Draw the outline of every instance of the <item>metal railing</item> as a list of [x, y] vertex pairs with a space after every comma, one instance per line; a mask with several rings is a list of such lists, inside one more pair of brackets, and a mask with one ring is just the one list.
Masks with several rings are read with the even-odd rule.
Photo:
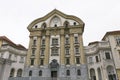
[[71, 78], [67, 77], [61, 77], [57, 78], [45, 77], [11, 77], [7, 80], [71, 80]]

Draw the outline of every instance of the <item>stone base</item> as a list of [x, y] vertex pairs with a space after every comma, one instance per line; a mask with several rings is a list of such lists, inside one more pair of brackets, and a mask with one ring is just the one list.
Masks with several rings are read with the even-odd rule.
[[[60, 65], [58, 70], [57, 71], [57, 78], [68, 78], [72, 80], [88, 80], [87, 66], [85, 65], [80, 64], [82, 65], [78, 66], [72, 65], [68, 66], [64, 65]], [[49, 77], [47, 78], [51, 78], [51, 72], [52, 72], [49, 66], [46, 66], [42, 67], [37, 67], [25, 68], [24, 73], [24, 77], [29, 77], [29, 71], [31, 70], [33, 72], [32, 77], [39, 77], [44, 78], [42, 77], [46, 78]], [[66, 71], [69, 70], [70, 70], [70, 75], [68, 76], [66, 75]], [[78, 68], [81, 72], [81, 75], [77, 75], [77, 72]], [[39, 76], [39, 71], [42, 70], [42, 76]]]

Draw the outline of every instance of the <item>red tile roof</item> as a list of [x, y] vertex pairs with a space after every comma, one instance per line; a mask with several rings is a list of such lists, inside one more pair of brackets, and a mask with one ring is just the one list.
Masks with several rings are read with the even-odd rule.
[[22, 50], [26, 50], [26, 49], [23, 45], [19, 44], [16, 44], [14, 43], [9, 39], [5, 36], [0, 36], [0, 40], [8, 42], [8, 44], [18, 49]]

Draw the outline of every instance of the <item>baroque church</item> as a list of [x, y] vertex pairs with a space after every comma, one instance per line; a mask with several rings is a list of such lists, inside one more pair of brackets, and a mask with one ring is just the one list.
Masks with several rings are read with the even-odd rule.
[[66, 80], [66, 78], [70, 78], [73, 80], [79, 79], [84, 80], [88, 80], [87, 68], [84, 50], [83, 49], [83, 42], [82, 35], [84, 31], [84, 22], [80, 19], [77, 17], [71, 15], [67, 15], [55, 9], [51, 12], [49, 13], [45, 16], [41, 18], [39, 18], [33, 21], [28, 27], [30, 34], [29, 38], [30, 36], [29, 46], [28, 50], [27, 55], [25, 66], [24, 77], [29, 77], [29, 76], [42, 78], [43, 77], [47, 79], [48, 78], [62, 78]]
[[[27, 28], [30, 33], [29, 36], [29, 45], [28, 49], [27, 49], [22, 46], [14, 44], [13, 42], [8, 39], [4, 37], [1, 39], [5, 38], [4, 41], [1, 41], [0, 42], [0, 72], [3, 72], [2, 75], [0, 74], [0, 80], [12, 80], [116, 80], [120, 79], [120, 64], [117, 63], [120, 63], [120, 31], [115, 31], [107, 32], [101, 41], [98, 41], [90, 42], [87, 47], [83, 45], [83, 35], [85, 23], [79, 18], [75, 16], [71, 15], [64, 14], [64, 13], [55, 9], [46, 15], [33, 21], [29, 24]], [[9, 43], [9, 46], [12, 46], [13, 48], [7, 50], [6, 43]], [[5, 56], [9, 57], [3, 61], [1, 61]], [[7, 54], [8, 50], [11, 50], [9, 51], [9, 55]], [[1, 68], [4, 67], [5, 71]], [[11, 63], [6, 62], [6, 60], [10, 62]], [[9, 72], [5, 72], [8, 70], [9, 70]], [[2, 79], [1, 76], [2, 76], [4, 77]], [[18, 58], [17, 60], [17, 56], [19, 56]], [[17, 49], [12, 49], [15, 48]], [[4, 73], [5, 75], [3, 76]]]

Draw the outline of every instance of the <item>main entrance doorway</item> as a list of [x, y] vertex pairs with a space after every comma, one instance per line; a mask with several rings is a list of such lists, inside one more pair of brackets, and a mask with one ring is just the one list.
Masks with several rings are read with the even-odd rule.
[[53, 78], [57, 78], [57, 71], [51, 71], [51, 77]]

